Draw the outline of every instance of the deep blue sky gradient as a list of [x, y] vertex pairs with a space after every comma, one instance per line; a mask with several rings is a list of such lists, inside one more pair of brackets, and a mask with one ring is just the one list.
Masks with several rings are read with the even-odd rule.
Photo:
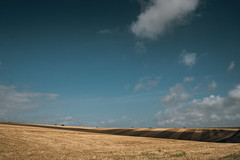
[[[18, 92], [25, 91], [40, 93], [52, 93], [60, 95], [56, 100], [42, 104], [39, 108], [29, 111], [19, 112], [15, 117], [9, 118], [9, 121], [19, 120], [18, 121], [38, 123], [62, 123], [61, 117], [71, 117], [72, 121], [68, 125], [102, 126], [127, 127], [140, 127], [157, 126], [155, 118], [156, 113], [164, 110], [160, 99], [165, 96], [176, 83], [182, 83], [184, 77], [194, 77], [195, 81], [184, 86], [188, 91], [198, 84], [202, 87], [196, 92], [192, 98], [203, 98], [212, 94], [222, 96], [226, 96], [230, 90], [240, 83], [240, 12], [239, 8], [240, 2], [235, 0], [204, 0], [195, 12], [199, 16], [193, 16], [187, 25], [177, 27], [155, 40], [143, 40], [147, 51], [139, 54], [134, 45], [139, 41], [130, 30], [130, 26], [137, 18], [141, 11], [141, 7], [135, 0], [102, 0], [76, 1], [72, 0], [30, 1], [5, 0], [0, 2], [0, 85], [8, 86], [15, 85]], [[134, 88], [141, 78], [147, 76], [151, 77], [162, 76], [159, 85], [151, 89], [135, 92]], [[197, 63], [192, 67], [187, 67], [179, 62], [179, 56], [183, 51], [197, 53]], [[213, 91], [209, 91], [207, 87], [212, 80], [216, 80], [218, 87]], [[231, 61], [235, 62], [236, 66], [231, 72], [227, 71]], [[112, 30], [109, 34], [100, 34], [101, 30]]]

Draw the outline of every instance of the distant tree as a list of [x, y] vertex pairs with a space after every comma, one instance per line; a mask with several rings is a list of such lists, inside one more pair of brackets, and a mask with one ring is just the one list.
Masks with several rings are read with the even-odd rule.
[[64, 126], [64, 124], [60, 125], [63, 126]]

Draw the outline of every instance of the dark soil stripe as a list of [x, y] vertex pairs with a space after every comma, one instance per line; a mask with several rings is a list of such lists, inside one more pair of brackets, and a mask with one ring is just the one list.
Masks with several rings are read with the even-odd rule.
[[170, 130], [165, 130], [167, 131], [163, 131], [156, 135], [155, 138], [171, 138], [169, 137], [175, 133], [176, 132], [174, 132]]
[[187, 130], [181, 134], [178, 138], [178, 139], [185, 140], [191, 140], [191, 138], [194, 133], [194, 129], [189, 129]]

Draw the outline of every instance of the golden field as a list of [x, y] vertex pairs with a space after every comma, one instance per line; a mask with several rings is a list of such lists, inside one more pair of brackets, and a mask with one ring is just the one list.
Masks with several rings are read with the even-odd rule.
[[[147, 159], [205, 159], [240, 159], [240, 143], [227, 143], [205, 142], [200, 137], [198, 141], [188, 140], [178, 140], [183, 139], [186, 132], [186, 137], [192, 133], [193, 129], [133, 129], [115, 129], [72, 127], [23, 124], [1, 123], [0, 126], [0, 159], [4, 160], [11, 159], [59, 159], [81, 159], [85, 160], [104, 159], [114, 159]], [[194, 138], [201, 134], [201, 137], [209, 137], [206, 141], [215, 140], [219, 140], [219, 136], [226, 136], [220, 140], [222, 141], [228, 140], [233, 136], [235, 141], [239, 136], [239, 129], [208, 129], [209, 133], [199, 133], [207, 130], [195, 129], [193, 134], [190, 136]], [[167, 138], [152, 138], [150, 134], [163, 135], [171, 132], [171, 136]], [[218, 138], [213, 138], [215, 134]]]

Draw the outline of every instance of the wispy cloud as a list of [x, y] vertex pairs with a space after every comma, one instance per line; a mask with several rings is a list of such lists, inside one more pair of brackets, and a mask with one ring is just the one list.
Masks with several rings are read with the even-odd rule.
[[147, 4], [146, 1], [145, 1], [140, 0], [142, 6], [145, 5], [146, 7], [141, 7], [145, 9], [145, 10], [141, 12], [142, 13], [138, 16], [137, 21], [133, 22], [131, 26], [131, 30], [135, 35], [136, 36], [140, 38], [157, 39], [157, 37], [164, 34], [169, 28], [173, 28], [179, 25], [185, 24], [182, 22], [186, 21], [189, 16], [197, 7], [199, 3], [199, 0], [150, 0]]
[[130, 117], [126, 116], [122, 116], [122, 117], [114, 119], [103, 120], [97, 123], [96, 122], [97, 126], [106, 127], [117, 127], [115, 126], [123, 128], [129, 127], [127, 128], [138, 127], [147, 127], [145, 126], [149, 125], [149, 120], [143, 119], [139, 120], [135, 120]]
[[112, 34], [118, 31], [119, 29], [119, 27], [115, 27], [117, 28], [107, 29], [103, 29], [98, 31], [98, 32], [96, 33], [105, 35], [108, 34]]
[[134, 47], [137, 53], [143, 54], [146, 53], [147, 50], [145, 46], [145, 43], [141, 41], [137, 41], [135, 44], [135, 47]]
[[163, 101], [165, 105], [175, 107], [179, 105], [179, 103], [181, 103], [187, 99], [191, 97], [191, 95], [185, 90], [183, 85], [178, 83], [179, 84], [176, 84], [173, 88], [172, 86], [169, 90], [169, 93], [162, 99], [162, 103]]
[[164, 111], [160, 112], [155, 116], [158, 121], [158, 125], [162, 127], [173, 127], [177, 126], [182, 127], [208, 127], [215, 126], [213, 127], [231, 126], [235, 126], [239, 125], [240, 121], [240, 84], [233, 89], [229, 91], [228, 96], [224, 97], [212, 95], [208, 97], [205, 97], [201, 99], [194, 99], [187, 103], [183, 103], [176, 107], [168, 108]]
[[15, 86], [6, 86], [0, 85], [0, 119], [5, 121], [10, 119], [8, 118], [20, 111], [26, 111], [34, 109], [39, 107], [47, 101], [56, 99], [58, 96], [57, 94], [41, 93], [26, 91], [18, 91]]
[[[62, 125], [60, 124], [67, 125], [71, 125], [72, 122], [73, 124], [73, 117], [71, 116], [67, 116], [63, 117], [58, 117], [60, 118], [55, 120], [55, 122], [57, 122], [56, 124]], [[56, 120], [57, 120], [58, 121], [56, 121]]]
[[180, 61], [179, 59], [180, 63], [181, 63], [189, 67], [191, 67], [196, 64], [197, 58], [197, 54], [195, 53], [189, 53], [185, 51], [183, 51], [180, 55]]
[[235, 62], [233, 61], [231, 61], [229, 67], [228, 66], [228, 71], [230, 71], [234, 69], [235, 67]]
[[217, 88], [217, 84], [214, 80], [208, 85], [208, 89], [211, 91], [216, 89]]
[[112, 31], [108, 29], [104, 29], [97, 32], [99, 34], [111, 34], [112, 32]]
[[136, 84], [134, 88], [134, 92], [136, 92], [142, 90], [149, 90], [157, 86], [158, 86], [159, 82], [160, 82], [161, 76], [157, 76], [153, 77], [146, 76], [146, 77], [141, 78], [137, 84]]
[[195, 78], [193, 77], [184, 77], [183, 82], [191, 82], [195, 80]]

